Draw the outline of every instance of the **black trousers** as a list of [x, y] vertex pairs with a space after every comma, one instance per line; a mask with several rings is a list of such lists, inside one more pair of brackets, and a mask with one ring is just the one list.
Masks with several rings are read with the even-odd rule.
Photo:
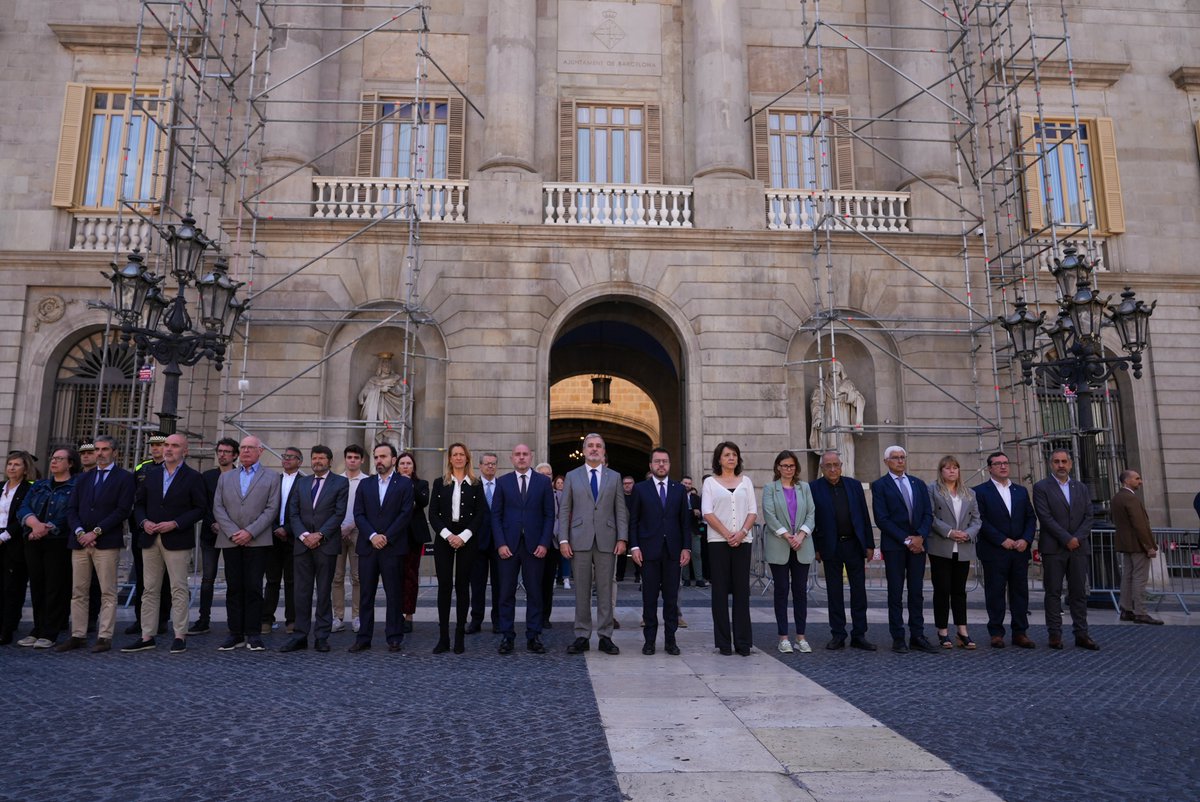
[[25, 542], [25, 562], [28, 574], [34, 624], [31, 634], [35, 637], [56, 640], [60, 632], [67, 630], [71, 595], [72, 575], [70, 550], [64, 537], [44, 537]]
[[262, 624], [274, 624], [279, 601], [281, 584], [284, 592], [284, 601], [285, 623], [290, 624], [295, 622], [294, 592], [294, 543], [290, 540], [281, 540], [273, 537], [272, 544], [267, 551], [265, 574], [265, 587], [263, 593]]
[[1088, 635], [1087, 608], [1087, 590], [1089, 561], [1088, 546], [1086, 542], [1074, 551], [1064, 551], [1053, 554], [1042, 552], [1045, 618], [1048, 631], [1051, 637], [1062, 634], [1062, 595], [1064, 578], [1067, 584], [1069, 609], [1071, 613], [1073, 632], [1076, 637]]
[[386, 602], [385, 637], [389, 645], [403, 643], [404, 554], [373, 549], [368, 554], [359, 556], [360, 594], [360, 628], [355, 641], [370, 644], [373, 636], [376, 594], [381, 580], [384, 587]]
[[456, 550], [442, 537], [436, 535], [433, 545], [435, 569], [438, 583], [437, 603], [439, 626], [443, 633], [448, 631], [452, 594], [456, 597], [456, 629], [460, 630], [464, 629], [470, 614], [471, 583], [478, 550], [475, 539], [468, 540], [462, 547]]
[[910, 635], [914, 637], [923, 635], [923, 585], [926, 561], [926, 553], [915, 554], [906, 549], [883, 551], [887, 588], [889, 630], [893, 640], [903, 639], [905, 635], [903, 613], [905, 590], [907, 590], [908, 624]]
[[846, 603], [842, 582], [842, 572], [846, 571], [846, 579], [850, 584], [850, 616], [854, 624], [851, 634], [857, 639], [867, 634], [867, 554], [856, 538], [837, 541], [837, 551], [822, 553], [821, 560], [825, 573], [825, 592], [829, 599], [829, 632], [836, 638], [846, 638]]
[[238, 637], [257, 636], [260, 632], [263, 604], [262, 598], [263, 580], [270, 547], [231, 547], [223, 549], [227, 583], [227, 597], [226, 604], [230, 634]]
[[[7, 542], [0, 544], [0, 635], [7, 637], [13, 636], [17, 630], [20, 622], [25, 598], [28, 579], [25, 560], [24, 545], [20, 538], [12, 538]], [[15, 515], [16, 509], [10, 514]]]
[[[134, 530], [131, 523], [131, 546], [135, 583], [135, 592], [131, 604], [135, 611], [136, 620], [140, 623], [144, 585], [144, 566], [142, 550], [138, 544], [139, 536], [138, 532]], [[170, 617], [171, 601], [171, 591], [169, 577], [164, 569], [160, 593], [159, 622], [160, 628], [166, 624]]]
[[961, 559], [957, 553], [951, 558], [945, 558], [929, 554], [931, 580], [933, 587], [933, 606], [935, 626], [939, 629], [947, 629], [951, 610], [953, 614], [953, 621], [956, 626], [965, 626], [967, 622], [967, 601], [966, 584], [970, 567], [970, 561]]
[[215, 541], [210, 543], [200, 540], [201, 562], [201, 582], [198, 621], [206, 624], [210, 621], [216, 577], [218, 572], [221, 550], [215, 546]]
[[511, 638], [515, 638], [515, 619], [518, 576], [526, 591], [525, 635], [527, 640], [540, 636], [542, 628], [541, 585], [543, 574], [544, 558], [537, 558], [527, 549], [523, 536], [518, 541], [511, 557], [500, 560], [500, 579], [499, 630], [502, 635]]
[[[293, 600], [296, 615], [295, 622], [295, 633], [304, 637], [314, 632], [316, 640], [327, 639], [331, 633], [333, 612], [331, 595], [337, 555], [325, 553], [318, 547], [293, 556], [295, 586]], [[315, 629], [313, 616], [315, 595]]]
[[544, 559], [543, 574], [541, 586], [542, 592], [542, 617], [543, 623], [549, 622], [552, 608], [555, 585], [560, 564], [562, 560], [561, 553], [555, 548], [551, 548]]
[[790, 593], [792, 600], [794, 619], [797, 636], [806, 634], [807, 611], [807, 587], [810, 564], [800, 562], [795, 550], [790, 550], [788, 562], [782, 565], [770, 564], [773, 582], [774, 599], [774, 609], [777, 626], [777, 634], [781, 637], [788, 636], [788, 598]]
[[642, 567], [643, 632], [646, 643], [652, 645], [656, 642], [658, 624], [657, 613], [658, 599], [661, 593], [664, 625], [664, 644], [675, 644], [680, 612], [678, 601], [682, 570], [678, 556], [673, 557], [664, 554], [662, 558], [653, 560], [644, 560]]
[[472, 571], [470, 600], [471, 620], [481, 624], [484, 619], [489, 581], [492, 589], [490, 619], [494, 628], [499, 629], [499, 608], [498, 603], [500, 583], [499, 566], [499, 558], [493, 546], [483, 550], [477, 550], [477, 556]]
[[[748, 650], [752, 645], [749, 580], [752, 548], [749, 542], [734, 548], [725, 543], [710, 543], [708, 569], [712, 590], [711, 608], [714, 627], [714, 643], [720, 649], [734, 648]], [[730, 622], [729, 598], [732, 594], [732, 633]]]
[[1005, 550], [1001, 556], [982, 559], [985, 600], [988, 616], [988, 633], [993, 637], [1005, 635], [1004, 623], [1007, 606], [1011, 613], [1011, 628], [1013, 636], [1025, 634], [1029, 626], [1028, 616], [1029, 606], [1028, 577], [1029, 549], [1022, 553]]

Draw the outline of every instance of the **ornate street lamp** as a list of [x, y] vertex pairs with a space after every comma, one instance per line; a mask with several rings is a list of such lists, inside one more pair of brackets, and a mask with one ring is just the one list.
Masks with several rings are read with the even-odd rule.
[[[181, 366], [193, 366], [203, 359], [211, 359], [216, 369], [221, 370], [227, 348], [246, 305], [235, 293], [245, 283], [231, 280], [224, 256], [218, 256], [209, 272], [200, 273], [204, 255], [213, 244], [195, 224], [195, 219], [187, 212], [178, 227], [170, 224], [164, 237], [171, 262], [171, 274], [177, 281], [176, 294], [170, 298], [161, 286], [166, 277], [150, 273], [144, 265], [144, 257], [136, 249], [129, 255], [127, 263], [106, 276], [112, 284], [112, 300], [107, 306], [118, 318], [123, 339], [134, 342], [138, 355], [152, 358], [164, 365], [165, 383], [159, 429], [167, 434], [175, 433], [178, 416], [178, 395]], [[195, 310], [202, 328], [194, 328], [187, 293], [193, 286], [197, 295]]]

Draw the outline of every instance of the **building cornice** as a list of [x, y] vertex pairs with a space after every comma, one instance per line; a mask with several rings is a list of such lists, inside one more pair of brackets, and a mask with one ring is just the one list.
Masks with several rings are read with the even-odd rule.
[[[133, 53], [138, 47], [138, 25], [124, 24], [50, 22], [49, 26], [62, 46], [68, 51], [110, 54]], [[157, 54], [167, 53], [168, 36], [165, 30], [148, 26], [142, 32], [140, 47], [143, 52]]]
[[1168, 75], [1177, 88], [1189, 92], [1200, 91], [1200, 66], [1190, 66], [1182, 65]]
[[[1038, 62], [1039, 81], [1043, 86], [1062, 87], [1071, 86], [1072, 75], [1076, 88], [1087, 89], [1104, 89], [1113, 86], [1131, 66], [1131, 62], [1085, 61], [1075, 60], [1069, 63], [1064, 60], [1048, 60]], [[1033, 70], [1033, 61], [1019, 61], [1014, 63], [1014, 68], [1022, 73]], [[1005, 65], [998, 62], [996, 66], [997, 71], [1003, 69]]]

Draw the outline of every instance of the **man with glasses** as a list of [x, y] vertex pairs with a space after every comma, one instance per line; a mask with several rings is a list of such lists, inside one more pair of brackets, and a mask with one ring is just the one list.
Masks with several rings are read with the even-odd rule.
[[280, 508], [271, 546], [267, 556], [261, 634], [269, 634], [276, 622], [275, 615], [279, 602], [281, 583], [284, 591], [285, 632], [293, 634], [295, 620], [294, 597], [294, 545], [289, 530], [288, 516], [291, 491], [301, 473], [303, 459], [302, 452], [295, 446], [285, 448], [282, 457]]
[[124, 545], [124, 528], [134, 506], [135, 480], [132, 473], [114, 464], [117, 449], [114, 437], [103, 435], [95, 439], [97, 461], [95, 469], [77, 480], [68, 504], [67, 519], [72, 534], [68, 540], [72, 553], [71, 637], [56, 647], [56, 651], [65, 652], [85, 646], [89, 607], [89, 592], [93, 567], [99, 580], [101, 597], [97, 639], [91, 651], [96, 653], [110, 651], [115, 628], [117, 595], [117, 568], [120, 552]]
[[201, 585], [198, 620], [187, 630], [189, 635], [207, 634], [210, 630], [210, 618], [216, 578], [221, 552], [216, 545], [218, 529], [213, 513], [213, 504], [220, 476], [234, 469], [234, 463], [239, 451], [239, 443], [231, 438], [223, 438], [217, 442], [214, 451], [218, 466], [203, 472], [202, 478], [204, 482], [207, 502], [206, 513], [202, 523], [199, 539], [202, 566]]
[[218, 650], [229, 651], [244, 646], [251, 651], [262, 651], [266, 648], [260, 636], [263, 603], [262, 594], [265, 567], [279, 513], [281, 483], [278, 472], [261, 465], [262, 443], [256, 436], [243, 437], [239, 447], [239, 468], [220, 475], [214, 501], [213, 514], [219, 528], [216, 545], [222, 549], [227, 581], [227, 607], [229, 635]]
[[991, 479], [973, 488], [978, 503], [982, 524], [978, 539], [977, 554], [984, 571], [985, 602], [988, 615], [988, 628], [992, 648], [1004, 648], [1006, 600], [1011, 610], [1012, 645], [1032, 650], [1036, 646], [1028, 636], [1028, 570], [1036, 527], [1036, 518], [1028, 490], [1010, 480], [1011, 463], [1007, 454], [998, 451], [987, 456], [987, 468]]
[[872, 559], [875, 544], [870, 516], [861, 482], [851, 477], [842, 477], [843, 463], [838, 451], [827, 451], [821, 455], [820, 467], [821, 477], [810, 483], [815, 509], [813, 539], [818, 561], [822, 561], [828, 599], [830, 628], [832, 637], [825, 648], [832, 650], [844, 649], [847, 637], [843, 585], [843, 572], [850, 586], [852, 624], [850, 647], [875, 652], [876, 646], [866, 639], [867, 621], [866, 563]]

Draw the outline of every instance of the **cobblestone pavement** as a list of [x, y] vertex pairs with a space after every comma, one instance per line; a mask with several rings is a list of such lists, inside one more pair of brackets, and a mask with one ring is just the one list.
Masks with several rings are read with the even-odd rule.
[[[437, 632], [432, 624], [419, 623], [400, 654], [387, 653], [380, 624], [371, 652], [348, 654], [352, 634], [333, 635], [330, 654], [274, 652], [288, 637], [280, 633], [265, 637], [270, 652], [217, 652], [224, 628], [190, 639], [187, 654], [169, 656], [163, 637], [155, 653], [90, 655], [82, 651], [60, 654], [12, 646], [0, 648], [0, 739], [4, 744], [0, 799], [21, 802], [84, 800], [357, 800], [617, 800], [620, 794], [584, 660], [564, 654], [571, 633], [566, 626], [549, 631], [545, 640], [549, 655], [528, 655], [519, 636], [517, 653], [503, 658], [496, 654], [497, 637], [486, 633], [468, 636], [466, 655], [431, 655]], [[117, 636], [118, 647], [131, 638]]]
[[778, 654], [774, 624], [755, 625], [755, 644], [1011, 802], [1055, 800], [1121, 801], [1194, 799], [1200, 779], [1200, 629], [1195, 627], [1091, 626], [1091, 633], [1103, 649], [1097, 653], [1075, 649], [1069, 632], [1063, 652], [1048, 650], [1045, 627], [1030, 628], [1038, 649], [991, 649], [981, 625], [971, 634], [983, 642], [975, 653], [959, 649], [940, 655], [890, 653], [886, 627], [872, 623], [868, 635], [880, 649], [875, 653], [824, 650], [828, 629], [824, 623], [809, 626], [814, 654]]

